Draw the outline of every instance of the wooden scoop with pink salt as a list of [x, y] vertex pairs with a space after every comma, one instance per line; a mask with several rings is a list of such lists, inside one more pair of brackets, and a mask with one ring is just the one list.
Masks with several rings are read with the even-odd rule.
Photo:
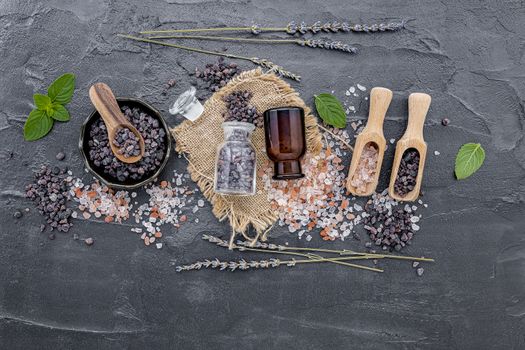
[[370, 196], [376, 189], [386, 146], [386, 140], [383, 133], [383, 124], [386, 113], [392, 99], [392, 91], [388, 89], [380, 87], [376, 87], [371, 90], [370, 97], [370, 105], [368, 121], [366, 126], [358, 136], [355, 144], [346, 186], [348, 191], [356, 196]]

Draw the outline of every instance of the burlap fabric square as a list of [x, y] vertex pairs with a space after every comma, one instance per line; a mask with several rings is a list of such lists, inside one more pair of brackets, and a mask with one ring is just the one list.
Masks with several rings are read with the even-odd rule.
[[256, 231], [256, 237], [249, 237], [255, 240], [259, 238], [265, 239], [264, 234], [267, 228], [274, 224], [278, 217], [278, 213], [271, 209], [268, 194], [264, 187], [261, 175], [270, 163], [266, 154], [264, 132], [263, 128], [256, 128], [252, 136], [252, 142], [256, 150], [257, 162], [257, 193], [252, 196], [233, 196], [216, 194], [213, 189], [216, 155], [218, 147], [224, 140], [222, 125], [226, 106], [222, 98], [234, 91], [241, 90], [246, 90], [252, 93], [251, 103], [261, 113], [268, 109], [287, 106], [300, 107], [305, 110], [305, 118], [307, 145], [307, 151], [317, 155], [322, 147], [321, 135], [318, 129], [316, 119], [304, 102], [290, 85], [272, 73], [263, 73], [260, 68], [242, 73], [213, 95], [205, 102], [203, 115], [196, 122], [185, 121], [173, 129], [172, 133], [176, 141], [176, 152], [183, 152], [188, 160], [188, 171], [193, 181], [197, 183], [204, 196], [211, 202], [214, 215], [220, 220], [229, 219], [233, 231], [232, 238], [237, 232], [245, 235], [250, 223]]

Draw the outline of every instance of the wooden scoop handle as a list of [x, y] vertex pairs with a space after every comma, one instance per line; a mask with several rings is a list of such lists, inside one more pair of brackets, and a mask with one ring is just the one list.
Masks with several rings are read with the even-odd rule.
[[370, 107], [368, 121], [366, 127], [366, 131], [370, 132], [373, 131], [383, 135], [383, 124], [385, 116], [391, 101], [393, 95], [392, 91], [386, 88], [380, 87], [373, 87], [370, 93]]
[[109, 129], [116, 130], [118, 126], [126, 125], [126, 126], [130, 124], [128, 120], [123, 116], [115, 97], [109, 86], [104, 83], [94, 83], [89, 90], [89, 94], [91, 101], [103, 119], [108, 128]]
[[423, 141], [423, 130], [425, 119], [431, 103], [431, 96], [427, 94], [423, 93], [413, 93], [409, 95], [408, 104], [408, 113], [409, 113], [407, 130], [403, 136], [404, 139], [418, 139]]

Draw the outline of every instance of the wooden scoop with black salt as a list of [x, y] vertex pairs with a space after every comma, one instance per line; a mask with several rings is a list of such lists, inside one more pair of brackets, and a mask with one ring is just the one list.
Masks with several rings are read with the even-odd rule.
[[113, 93], [109, 87], [103, 83], [97, 83], [90, 87], [89, 93], [90, 99], [106, 125], [110, 147], [116, 158], [125, 163], [134, 163], [139, 161], [142, 157], [144, 153], [145, 147], [144, 139], [140, 133], [122, 113], [120, 109]]
[[423, 133], [424, 122], [431, 102], [431, 98], [428, 94], [420, 93], [413, 93], [409, 95], [408, 104], [408, 111], [409, 115], [407, 128], [401, 139], [397, 142], [393, 165], [390, 179], [389, 194], [393, 199], [400, 201], [414, 201], [419, 197], [427, 150], [427, 145], [424, 140]]

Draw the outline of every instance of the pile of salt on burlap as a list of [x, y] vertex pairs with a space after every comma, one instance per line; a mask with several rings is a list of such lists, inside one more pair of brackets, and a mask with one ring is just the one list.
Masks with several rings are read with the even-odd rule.
[[[252, 140], [257, 156], [257, 193], [252, 196], [232, 196], [216, 194], [214, 190], [214, 175], [217, 149], [224, 139], [222, 126], [223, 118], [226, 108], [223, 97], [235, 91], [246, 90], [252, 93], [251, 104], [257, 108], [258, 113], [262, 113], [268, 109], [280, 107], [302, 107], [305, 111], [305, 116], [307, 147], [307, 151], [316, 154], [322, 149], [321, 135], [318, 129], [316, 119], [295, 90], [287, 83], [272, 73], [263, 73], [260, 68], [242, 73], [213, 95], [205, 102], [203, 115], [194, 122], [188, 120], [171, 130], [176, 142], [176, 150], [185, 154], [188, 161], [188, 171], [193, 181], [197, 183], [205, 197], [211, 202], [214, 215], [221, 221], [228, 218], [232, 228], [231, 245], [236, 234], [240, 233], [255, 244], [258, 239], [266, 240], [265, 234], [270, 226], [274, 224], [278, 217], [278, 213], [271, 208], [267, 192], [264, 188], [261, 176], [270, 163], [265, 151], [264, 129], [257, 127], [252, 136]], [[257, 233], [255, 237], [248, 237], [246, 232], [251, 224]]]

